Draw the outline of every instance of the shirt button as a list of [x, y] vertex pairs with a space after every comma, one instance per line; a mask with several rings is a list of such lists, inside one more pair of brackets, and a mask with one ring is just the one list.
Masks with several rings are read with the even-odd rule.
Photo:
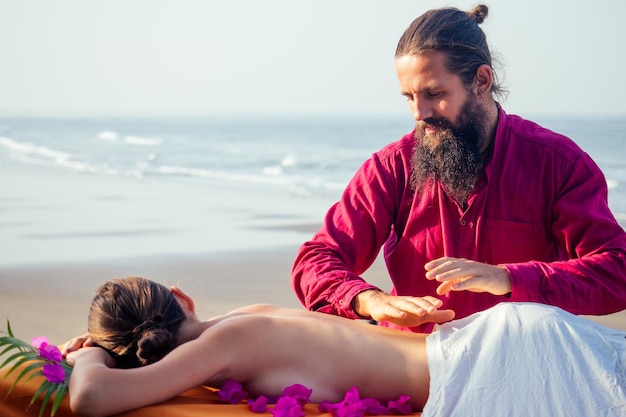
[[466, 226], [467, 223], [466, 220], [460, 220], [460, 225], [462, 226]]

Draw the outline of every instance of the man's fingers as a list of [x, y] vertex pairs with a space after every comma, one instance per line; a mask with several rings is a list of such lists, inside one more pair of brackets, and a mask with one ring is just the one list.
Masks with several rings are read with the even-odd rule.
[[409, 327], [413, 327], [429, 322], [437, 323], [441, 323], [446, 322], [452, 320], [455, 316], [454, 310], [437, 310], [432, 314], [428, 314], [420, 316], [414, 315], [407, 315], [404, 319], [388, 318], [386, 321], [393, 323], [397, 325]]
[[436, 293], [439, 295], [444, 295], [451, 291], [459, 291], [475, 289], [477, 283], [478, 277], [464, 277], [462, 278], [455, 278], [457, 279], [441, 282], [443, 283], [437, 287]]
[[442, 265], [451, 261], [455, 259], [455, 258], [446, 257], [442, 257], [431, 261], [425, 264], [425, 269], [428, 271], [434, 270]]
[[442, 305], [441, 301], [431, 296], [421, 297], [389, 296], [385, 298], [384, 302], [380, 302], [371, 307], [371, 315], [375, 320], [382, 321], [386, 321], [405, 320], [408, 316], [418, 317], [422, 317], [435, 312]]
[[450, 282], [445, 282], [443, 283], [437, 287], [436, 292], [437, 294], [441, 296], [446, 294], [450, 292], [452, 289], [452, 285], [454, 285]]
[[381, 320], [388, 320], [392, 318], [402, 319], [406, 317], [407, 315], [406, 311], [397, 307], [393, 305], [386, 305], [384, 311], [383, 319]]
[[441, 300], [431, 296], [427, 296], [423, 297], [399, 297], [394, 300], [395, 306], [409, 313], [421, 316], [434, 313], [443, 304]]
[[461, 259], [445, 257], [428, 262], [425, 266], [426, 271], [427, 271], [425, 275], [427, 279], [431, 280], [435, 279], [440, 280], [448, 274], [453, 273], [458, 270], [464, 261], [466, 261], [465, 259]]
[[376, 310], [371, 317], [378, 321], [387, 321], [402, 326], [413, 327], [428, 322], [434, 322], [439, 323], [451, 320], [454, 316], [453, 310], [438, 310], [444, 303], [437, 298], [430, 296], [419, 297], [399, 296], [390, 296], [386, 299], [384, 304], [378, 304]]
[[433, 316], [433, 320], [430, 320], [436, 323], [441, 323], [449, 321], [454, 319], [456, 313], [452, 310], [438, 310]]

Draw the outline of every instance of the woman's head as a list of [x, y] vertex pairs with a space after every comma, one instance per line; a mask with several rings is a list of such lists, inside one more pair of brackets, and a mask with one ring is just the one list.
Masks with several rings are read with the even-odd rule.
[[[395, 56], [397, 58], [407, 55], [418, 55], [431, 51], [445, 52], [448, 70], [461, 78], [466, 86], [470, 86], [474, 80], [478, 68], [482, 65], [487, 65], [493, 69], [492, 57], [487, 42], [485, 34], [479, 26], [488, 15], [488, 8], [484, 5], [477, 5], [468, 13], [455, 8], [444, 8], [430, 10], [414, 20], [401, 37], [398, 43]], [[497, 77], [494, 70], [494, 81], [491, 87], [491, 93], [497, 95], [503, 94], [505, 90], [497, 83]]]
[[93, 342], [106, 350], [115, 357], [120, 367], [130, 368], [149, 364], [159, 360], [177, 346], [179, 328], [186, 316], [176, 298], [170, 289], [162, 285], [140, 277], [128, 277], [108, 281], [99, 288], [91, 304], [88, 322], [88, 331]]

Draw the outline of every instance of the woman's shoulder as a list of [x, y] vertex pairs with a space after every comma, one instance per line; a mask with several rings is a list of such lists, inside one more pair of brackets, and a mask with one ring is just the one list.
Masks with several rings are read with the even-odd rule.
[[[232, 324], [233, 319], [245, 318], [249, 320], [253, 320], [258, 317], [265, 317], [279, 314], [286, 309], [268, 304], [253, 304], [240, 307], [222, 315], [214, 317], [205, 321], [207, 328], [212, 328], [219, 324], [223, 324], [224, 322], [228, 322]], [[241, 321], [237, 322], [241, 324]]]
[[289, 310], [268, 304], [255, 304], [236, 309], [224, 315], [208, 321], [208, 326], [203, 333], [204, 338], [209, 338], [214, 337], [223, 338], [226, 334], [230, 334], [229, 339], [234, 338], [236, 339], [241, 338], [252, 337], [252, 333], [256, 330], [267, 331], [268, 326], [275, 322], [277, 317], [283, 316], [281, 313]]
[[243, 313], [250, 314], [257, 314], [272, 313], [279, 312], [284, 310], [284, 308], [269, 304], [252, 304], [254, 305], [249, 305], [241, 307], [231, 311], [228, 315], [239, 314]]

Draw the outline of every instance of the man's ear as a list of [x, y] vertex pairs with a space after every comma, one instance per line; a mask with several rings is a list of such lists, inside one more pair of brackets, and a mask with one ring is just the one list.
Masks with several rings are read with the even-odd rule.
[[183, 309], [190, 311], [191, 313], [195, 313], [195, 307], [193, 299], [185, 293], [179, 288], [175, 286], [173, 286], [170, 288], [173, 294], [176, 298]]
[[491, 67], [487, 64], [483, 64], [478, 67], [476, 74], [476, 92], [478, 96], [488, 96], [491, 91], [491, 89], [493, 82], [493, 71]]

